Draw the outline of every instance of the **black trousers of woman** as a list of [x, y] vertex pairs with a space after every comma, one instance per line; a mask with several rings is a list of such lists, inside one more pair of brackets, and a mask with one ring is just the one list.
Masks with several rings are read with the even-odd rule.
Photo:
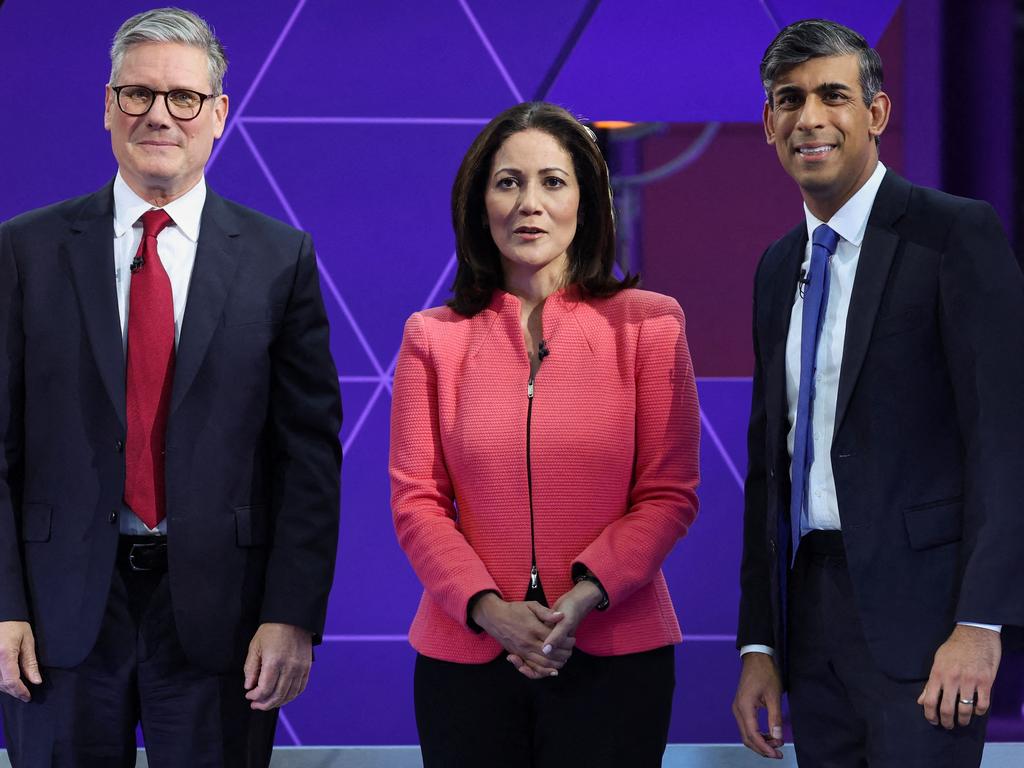
[[506, 653], [485, 664], [459, 664], [417, 656], [414, 678], [414, 693], [417, 724], [425, 768], [572, 768], [579, 765], [589, 768], [660, 768], [666, 744], [675, 682], [673, 646], [667, 646], [647, 652], [602, 658], [575, 650], [558, 677], [534, 681], [523, 676], [505, 659]]

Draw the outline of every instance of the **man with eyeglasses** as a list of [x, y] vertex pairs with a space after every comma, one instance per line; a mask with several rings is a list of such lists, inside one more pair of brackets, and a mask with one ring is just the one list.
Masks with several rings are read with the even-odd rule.
[[204, 169], [228, 116], [224, 49], [203, 19], [178, 9], [157, 9], [127, 19], [114, 38], [104, 120], [119, 168], [115, 180], [96, 193], [25, 214], [0, 225], [0, 693], [10, 755], [15, 766], [135, 765], [135, 726], [141, 722], [152, 765], [247, 766], [269, 764], [277, 709], [303, 692], [323, 625], [335, 558], [338, 522], [341, 406], [310, 236], [218, 196], [205, 182]]

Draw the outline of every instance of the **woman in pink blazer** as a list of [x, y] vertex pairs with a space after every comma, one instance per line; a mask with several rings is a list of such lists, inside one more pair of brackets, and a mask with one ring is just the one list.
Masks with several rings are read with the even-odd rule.
[[409, 635], [418, 656], [414, 682], [417, 720], [425, 766], [660, 766], [667, 737], [674, 680], [674, 645], [682, 638], [660, 565], [678, 539], [685, 535], [697, 512], [699, 412], [682, 311], [674, 299], [634, 288], [637, 279], [613, 277], [615, 231], [607, 167], [591, 131], [559, 106], [528, 102], [507, 110], [485, 126], [462, 162], [451, 195], [459, 267], [449, 305], [412, 314], [406, 325], [394, 382], [390, 460], [393, 516], [398, 538], [425, 590]]

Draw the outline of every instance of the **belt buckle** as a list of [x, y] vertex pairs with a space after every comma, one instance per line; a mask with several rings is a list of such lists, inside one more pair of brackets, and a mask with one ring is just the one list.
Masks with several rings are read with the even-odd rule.
[[128, 560], [131, 570], [135, 572], [148, 572], [154, 570], [153, 568], [137, 565], [135, 561], [136, 550], [147, 550], [153, 548], [156, 544], [144, 543], [133, 543], [128, 554]]

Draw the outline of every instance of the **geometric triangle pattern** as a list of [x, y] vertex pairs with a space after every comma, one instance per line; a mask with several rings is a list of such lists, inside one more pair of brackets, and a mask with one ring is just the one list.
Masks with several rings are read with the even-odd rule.
[[[554, 81], [550, 68], [564, 50], [587, 3], [566, 3], [544, 27], [545, 41], [535, 49], [551, 51], [552, 62], [519, 53], [517, 38], [488, 32], [501, 29], [502, 4], [464, 0], [437, 6], [414, 26], [404, 22], [394, 3], [365, 8], [373, 34], [322, 22], [320, 2], [300, 0], [217, 146], [208, 174], [222, 194], [253, 200], [297, 227], [314, 230], [319, 255], [322, 285], [332, 324], [332, 349], [339, 369], [345, 408], [342, 528], [336, 577], [325, 640], [309, 690], [282, 713], [280, 743], [408, 743], [416, 740], [411, 711], [411, 651], [404, 638], [421, 589], [396, 545], [390, 519], [386, 468], [391, 379], [404, 320], [411, 311], [443, 302], [454, 274], [454, 240], [449, 234], [437, 247], [439, 222], [448, 223], [450, 184], [464, 151], [489, 116], [524, 98], [543, 96], [536, 89]], [[704, 558], [717, 561], [702, 577], [736, 581], [721, 554], [697, 545], [685, 547], [699, 557], [675, 557], [665, 566], [672, 584], [698, 585], [691, 572]], [[731, 648], [735, 600], [720, 600], [720, 616], [704, 617], [690, 632]], [[388, 717], [360, 718], [379, 709], [362, 694], [354, 701], [350, 690], [363, 690], [360, 671], [370, 671], [369, 689], [381, 689], [381, 675], [388, 679]], [[294, 76], [313, 49], [324, 72], [303, 79]], [[726, 488], [736, 509], [737, 491], [731, 476]], [[728, 528], [734, 521], [719, 517], [717, 527]], [[736, 471], [734, 458], [722, 462]]]
[[[836, 17], [862, 30], [884, 29], [896, 0], [849, 3], [788, 0], [721, 0], [715, 3], [669, 3], [657, 0], [569, 0], [532, 6], [530, 20], [512, 19], [506, 0], [439, 0], [429, 3], [306, 0], [261, 4], [230, 0], [197, 0], [190, 6], [213, 23], [231, 55], [229, 122], [206, 171], [217, 192], [313, 233], [345, 409], [342, 520], [337, 568], [326, 633], [306, 693], [282, 711], [278, 739], [281, 744], [414, 744], [411, 685], [413, 653], [404, 639], [421, 590], [394, 538], [388, 501], [387, 455], [391, 382], [404, 319], [413, 311], [444, 302], [455, 271], [448, 203], [452, 178], [471, 139], [494, 114], [522, 100], [548, 97], [589, 118], [720, 120], [759, 114], [762, 96], [751, 66], [778, 26], [829, 5]], [[702, 512], [689, 537], [669, 556], [665, 569], [687, 638], [677, 651], [681, 684], [670, 734], [671, 741], [736, 741], [729, 706], [737, 663], [733, 649], [749, 379], [699, 380], [702, 409]], [[31, 125], [6, 124], [0, 167], [29, 180], [1, 203], [0, 217], [52, 201], [58, 183], [72, 184], [63, 198], [96, 188], [113, 174], [107, 139], [98, 129], [58, 181], [30, 168], [8, 148], [30, 145], [30, 130], [42, 139], [64, 131], [59, 121], [33, 121]], [[116, 25], [139, 9], [135, 0], [112, 0], [98, 9], [89, 4], [62, 5], [62, 24], [81, 37], [54, 55], [77, 57], [62, 81], [66, 114], [96, 115], [98, 84], [106, 81], [109, 68], [102, 54]], [[40, 63], [32, 41], [12, 38], [10, 30], [42, 28], [37, 4], [9, 4], [0, 16], [0, 50], [13, 81], [32, 82], [17, 72], [19, 58]], [[693, 90], [693, 74], [703, 61], [728, 62], [733, 82]], [[683, 717], [695, 709], [682, 695], [700, 689], [710, 720], [693, 723]], [[716, 89], [742, 95], [719, 99]]]

